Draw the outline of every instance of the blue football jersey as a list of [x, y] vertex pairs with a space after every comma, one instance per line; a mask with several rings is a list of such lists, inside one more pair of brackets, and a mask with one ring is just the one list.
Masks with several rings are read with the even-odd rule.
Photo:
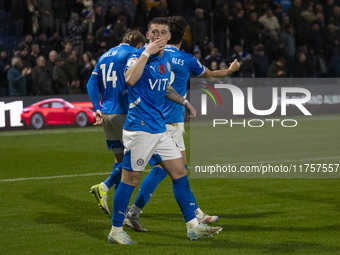
[[[113, 48], [112, 48], [101, 56], [98, 61], [87, 84], [88, 93], [95, 110], [100, 109], [102, 113], [109, 114], [126, 114], [128, 109], [128, 96], [127, 98], [128, 89], [125, 80], [124, 73], [127, 60], [131, 54], [137, 50], [137, 49], [127, 44], [121, 44]], [[99, 102], [99, 88], [101, 88], [102, 100], [101, 108]]]
[[[171, 59], [168, 53], [164, 51], [163, 56], [153, 55], [150, 56], [140, 79], [133, 87], [129, 87], [128, 100], [129, 98], [129, 106], [127, 118], [124, 127], [127, 130], [142, 131], [152, 133], [160, 133], [166, 130], [163, 112], [166, 90], [170, 81], [171, 67]], [[130, 68], [138, 59], [141, 54], [144, 50], [143, 48], [131, 56], [127, 63], [126, 68]]]
[[[198, 59], [191, 54], [180, 51], [177, 47], [170, 45], [166, 45], [165, 52], [169, 53], [171, 57], [171, 85], [182, 97], [186, 97], [187, 86], [187, 82], [189, 78], [190, 74], [198, 77], [204, 74], [206, 68], [200, 63]], [[163, 111], [164, 117], [166, 123], [173, 123], [184, 122], [184, 115], [185, 107], [166, 99], [165, 104]]]

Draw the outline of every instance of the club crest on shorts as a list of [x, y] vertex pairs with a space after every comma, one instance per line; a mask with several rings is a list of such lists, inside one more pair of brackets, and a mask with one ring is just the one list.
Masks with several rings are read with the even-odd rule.
[[144, 164], [144, 160], [142, 159], [138, 159], [136, 163], [137, 163], [138, 166], [142, 166]]

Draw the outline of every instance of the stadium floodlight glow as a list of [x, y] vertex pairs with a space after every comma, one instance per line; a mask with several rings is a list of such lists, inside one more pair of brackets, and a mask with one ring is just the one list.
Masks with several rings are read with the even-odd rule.
[[[311, 116], [312, 114], [307, 110], [303, 104], [307, 103], [311, 99], [311, 95], [310, 91], [304, 88], [294, 87], [281, 87], [281, 115], [284, 116], [286, 115], [286, 111], [287, 105], [295, 105], [304, 115]], [[214, 84], [214, 87], [218, 89], [226, 89], [230, 91], [233, 99], [233, 115], [245, 115], [245, 103], [244, 94], [240, 88], [234, 85], [230, 84]], [[275, 112], [278, 106], [278, 88], [273, 86], [272, 90], [272, 104], [270, 108], [265, 110], [261, 110], [255, 109], [253, 102], [253, 88], [248, 86], [247, 91], [247, 104], [249, 111], [255, 115], [260, 116], [267, 116]], [[201, 99], [201, 115], [207, 115], [207, 96], [202, 94]], [[289, 98], [287, 94], [292, 94], [291, 93], [304, 95], [304, 97], [295, 97]]]

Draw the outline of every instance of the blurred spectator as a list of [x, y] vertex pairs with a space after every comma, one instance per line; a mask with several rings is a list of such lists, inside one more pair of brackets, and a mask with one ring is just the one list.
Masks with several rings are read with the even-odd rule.
[[316, 15], [314, 11], [314, 5], [311, 1], [311, 3], [309, 3], [307, 9], [301, 12], [301, 16], [310, 23], [311, 23], [316, 20]]
[[229, 21], [230, 23], [230, 32], [232, 35], [230, 38], [230, 46], [231, 48], [235, 46], [236, 45], [241, 45], [243, 42], [246, 35], [246, 23], [244, 19], [244, 10], [242, 9], [240, 9], [233, 18]]
[[18, 47], [21, 48], [29, 48], [29, 49], [31, 48], [32, 40], [33, 36], [32, 38], [32, 34], [26, 34], [24, 40], [25, 41], [20, 42]]
[[218, 67], [219, 63], [220, 65], [221, 59], [221, 55], [216, 47], [213, 47], [211, 51], [210, 50], [210, 54], [205, 57], [205, 61], [204, 61], [207, 66], [211, 66], [212, 61], [213, 62], [216, 62]]
[[65, 60], [66, 58], [67, 60], [72, 50], [73, 45], [72, 41], [66, 41], [64, 45], [64, 49], [59, 53], [59, 56], [63, 58]]
[[105, 26], [105, 18], [102, 12], [102, 7], [99, 5], [97, 5], [94, 10], [95, 19], [94, 28], [94, 33], [100, 28]]
[[273, 11], [273, 15], [275, 15], [277, 19], [279, 24], [281, 24], [283, 18], [286, 14], [284, 10], [284, 8], [283, 4], [277, 4], [275, 10]]
[[23, 34], [23, 26], [24, 16], [25, 2], [22, 0], [11, 0], [10, 3], [10, 7], [9, 9], [10, 15], [12, 19], [15, 23], [15, 35], [18, 36], [22, 36]]
[[284, 58], [280, 58], [278, 59], [273, 61], [270, 65], [268, 71], [267, 77], [272, 78], [282, 78], [286, 77], [286, 73], [285, 60]]
[[71, 94], [79, 94], [81, 93], [80, 84], [80, 79], [78, 75], [78, 71], [77, 52], [74, 50], [72, 50], [71, 53], [68, 58], [65, 62], [64, 67], [67, 74], [68, 79], [70, 86], [68, 86], [68, 93]]
[[57, 51], [53, 50], [49, 52], [49, 57], [46, 64], [46, 67], [49, 73], [50, 77], [54, 76], [53, 75], [53, 70], [55, 63], [55, 62], [57, 55]]
[[46, 34], [47, 36], [51, 36], [53, 32], [53, 15], [52, 0], [37, 0], [37, 7], [39, 11], [39, 27], [41, 28], [41, 32]]
[[21, 61], [24, 68], [28, 67], [32, 67], [32, 64], [29, 58], [29, 52], [30, 52], [29, 48], [25, 47], [21, 47], [23, 48], [20, 48], [17, 54], [17, 55], [20, 59], [20, 61]]
[[240, 76], [246, 78], [250, 78], [254, 76], [254, 71], [252, 57], [250, 53], [248, 52], [243, 52], [242, 56], [242, 60], [239, 72], [240, 72]]
[[8, 71], [7, 76], [9, 84], [9, 96], [26, 96], [27, 94], [27, 85], [26, 76], [31, 72], [31, 68], [23, 68], [23, 63], [20, 57], [15, 56], [12, 60], [12, 66]]
[[7, 73], [11, 66], [10, 65], [10, 61], [8, 57], [7, 51], [5, 49], [1, 49], [0, 52], [0, 97], [4, 97], [9, 96], [9, 86], [7, 77]]
[[[129, 11], [129, 5], [127, 3], [123, 3], [122, 5], [122, 9], [120, 13], [119, 12], [118, 17], [121, 16], [125, 16], [126, 18], [126, 26], [130, 28], [133, 26], [133, 22]], [[166, 3], [166, 0], [160, 0], [160, 2], [163, 1]]]
[[49, 44], [47, 40], [47, 35], [45, 33], [41, 33], [36, 41], [36, 43], [38, 43], [40, 50], [41, 55], [42, 55], [46, 58], [47, 58], [50, 51], [51, 50], [53, 49]]
[[151, 20], [157, 17], [167, 17], [169, 15], [169, 11], [168, 7], [167, 2], [166, 0], [159, 0], [151, 9], [149, 13], [149, 20]]
[[340, 28], [340, 7], [338, 6], [334, 6], [333, 9], [333, 14], [329, 20], [329, 23], [333, 23], [336, 27], [336, 28], [339, 32]]
[[289, 8], [287, 12], [288, 15], [290, 19], [290, 22], [293, 26], [295, 30], [296, 31], [297, 31], [298, 25], [300, 21], [301, 17], [301, 14], [303, 10], [303, 8], [301, 4], [301, 0], [293, 0], [293, 2], [291, 6]]
[[116, 13], [116, 9], [114, 5], [110, 5], [107, 9], [105, 15], [105, 26], [112, 25], [110, 26], [114, 26], [116, 23], [118, 18], [118, 14]]
[[264, 48], [261, 46], [254, 51], [253, 57], [254, 73], [256, 78], [262, 78], [267, 77], [268, 70], [269, 66], [269, 61], [267, 56], [266, 56]]
[[[127, 30], [127, 19], [125, 15], [119, 15], [117, 22], [113, 28], [112, 32], [113, 34], [113, 40], [114, 38], [113, 44], [116, 45], [117, 45], [122, 41], [123, 37]], [[108, 45], [110, 49], [112, 46], [112, 45]]]
[[92, 55], [90, 52], [84, 52], [82, 55], [82, 56], [79, 68], [80, 84], [80, 88], [81, 86], [82, 93], [87, 93], [87, 89], [86, 86], [89, 79], [95, 66], [96, 62], [93, 60]]
[[336, 31], [335, 26], [334, 24], [328, 24], [327, 27], [327, 29], [324, 35], [324, 50], [325, 56], [328, 62], [333, 53], [339, 45], [335, 43], [338, 42], [340, 40], [340, 36], [339, 31]]
[[[318, 68], [323, 68], [323, 66], [319, 66], [320, 63], [321, 58], [321, 54], [323, 54], [323, 37], [321, 33], [319, 25], [315, 22], [314, 22], [310, 31], [308, 43], [308, 46], [312, 68], [312, 71], [316, 77], [317, 73], [321, 70]], [[324, 73], [324, 70], [320, 71]]]
[[83, 49], [83, 39], [82, 37], [84, 32], [86, 31], [88, 23], [88, 19], [86, 17], [85, 19], [81, 21], [78, 13], [72, 12], [67, 27], [69, 38], [72, 42], [72, 48], [76, 51], [78, 56], [82, 55]]
[[296, 51], [296, 47], [294, 34], [294, 30], [293, 26], [290, 25], [285, 28], [281, 35], [281, 39], [283, 42], [285, 46], [285, 50], [287, 62], [287, 74], [289, 77], [292, 76], [293, 72], [294, 64], [294, 60]]
[[280, 39], [277, 32], [276, 31], [272, 31], [270, 34], [270, 36], [265, 42], [264, 47], [268, 57], [269, 61], [270, 62], [271, 62], [275, 59], [277, 59], [281, 56], [285, 56], [285, 43], [281, 40]]
[[267, 32], [275, 31], [279, 32], [280, 30], [280, 25], [276, 16], [274, 16], [271, 8], [268, 8], [263, 16], [260, 17], [258, 21], [264, 26]]
[[48, 39], [48, 43], [50, 46], [49, 48], [53, 49], [59, 52], [61, 52], [63, 49], [63, 41], [59, 33], [58, 32], [54, 32], [52, 36]]
[[39, 12], [33, 1], [34, 0], [24, 0], [25, 3], [24, 8], [24, 13], [23, 30], [24, 34], [37, 34], [39, 28], [38, 17]]
[[31, 51], [27, 58], [30, 63], [30, 66], [33, 68], [36, 64], [36, 60], [39, 55], [40, 51], [39, 45], [36, 43], [32, 43], [31, 47]]
[[323, 11], [324, 17], [326, 17], [328, 25], [330, 22], [331, 24], [333, 14], [334, 2], [334, 0], [327, 0], [325, 5], [324, 6]]
[[[135, 16], [135, 26], [140, 29], [143, 34], [146, 32], [146, 28], [148, 23], [148, 18], [147, 13], [148, 15], [147, 7], [145, 1], [146, 0], [138, 0]], [[181, 6], [180, 4], [175, 7], [175, 8], [179, 6]], [[181, 2], [180, 0], [179, 2]], [[176, 15], [178, 15], [177, 13]]]
[[66, 36], [66, 23], [67, 17], [66, 0], [53, 0], [52, 5], [54, 16], [54, 32], [55, 32], [63, 36]]
[[37, 65], [32, 69], [31, 73], [33, 88], [34, 95], [49, 95], [53, 94], [52, 87], [52, 78], [46, 66], [45, 58], [43, 56], [39, 56], [36, 61]]
[[55, 65], [53, 69], [53, 74], [52, 78], [54, 87], [54, 90], [55, 94], [68, 94], [68, 89], [69, 85], [68, 78], [67, 74], [63, 66], [64, 66], [64, 58], [58, 56], [55, 61]]
[[204, 10], [199, 8], [195, 10], [195, 16], [190, 23], [191, 32], [193, 43], [197, 45], [202, 49], [204, 46], [204, 42], [208, 37], [207, 21], [205, 20], [204, 15]]
[[298, 78], [307, 77], [307, 70], [306, 55], [302, 52], [297, 52], [296, 57], [296, 61], [294, 65], [293, 76], [294, 77]]
[[264, 27], [258, 21], [258, 14], [254, 11], [250, 13], [249, 18], [246, 22], [245, 27], [246, 31], [245, 40], [245, 49], [249, 51], [252, 51], [252, 43], [253, 45], [252, 36], [256, 34], [260, 27], [260, 26]]
[[113, 46], [114, 42], [114, 37], [113, 32], [110, 25], [109, 26], [98, 29], [95, 35], [95, 42], [98, 48], [99, 48], [107, 50], [109, 49]]
[[214, 43], [223, 57], [226, 57], [226, 34], [228, 23], [228, 6], [225, 2], [221, 2], [215, 10], [214, 13]]

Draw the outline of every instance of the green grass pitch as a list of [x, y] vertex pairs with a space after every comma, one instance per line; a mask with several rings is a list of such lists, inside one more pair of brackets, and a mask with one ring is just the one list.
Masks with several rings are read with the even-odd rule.
[[[89, 127], [81, 128], [0, 132], [0, 254], [154, 254], [340, 254], [340, 179], [208, 179], [198, 178], [190, 179], [190, 183], [200, 207], [209, 214], [219, 215], [220, 219], [215, 225], [223, 227], [223, 231], [214, 237], [191, 241], [187, 239], [185, 223], [173, 196], [170, 178], [166, 178], [160, 185], [143, 211], [140, 222], [151, 231], [147, 233], [136, 233], [125, 227], [128, 234], [140, 244], [136, 246], [109, 245], [106, 240], [111, 226], [111, 218], [105, 215], [98, 209], [97, 204], [89, 192], [91, 186], [103, 180], [111, 170], [114, 155], [107, 151], [102, 128]], [[325, 118], [316, 130], [312, 128], [304, 131], [321, 142], [320, 152], [315, 151], [316, 147], [304, 146], [304, 150], [293, 149], [285, 152], [284, 158], [298, 158], [306, 155], [321, 156], [329, 155], [333, 148], [334, 155], [340, 156], [339, 147], [340, 129], [339, 118]], [[242, 132], [233, 131], [231, 143], [237, 144], [237, 149], [243, 149], [239, 142], [245, 140]], [[230, 162], [240, 162], [239, 154], [235, 152], [230, 154]], [[267, 133], [256, 130], [257, 139], [265, 141]], [[137, 186], [130, 203], [132, 203], [138, 191]], [[271, 151], [267, 150], [262, 152], [270, 158]], [[110, 207], [114, 192], [110, 191]], [[186, 133], [186, 141], [188, 145], [189, 132]], [[329, 133], [333, 139], [324, 139]], [[287, 138], [282, 136], [282, 142]]]

